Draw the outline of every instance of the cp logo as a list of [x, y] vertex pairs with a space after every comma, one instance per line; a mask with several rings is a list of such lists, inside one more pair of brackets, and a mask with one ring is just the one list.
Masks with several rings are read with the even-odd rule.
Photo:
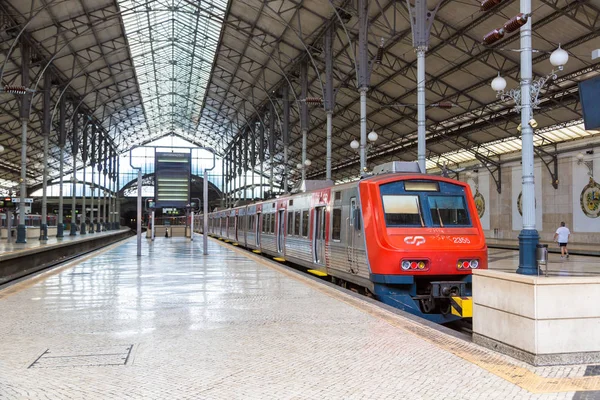
[[420, 236], [409, 236], [404, 238], [404, 242], [409, 245], [414, 245], [418, 246], [425, 243], [426, 241], [424, 237]]

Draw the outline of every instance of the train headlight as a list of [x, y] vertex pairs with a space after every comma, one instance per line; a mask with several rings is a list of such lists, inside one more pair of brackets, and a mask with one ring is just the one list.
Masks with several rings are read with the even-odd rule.
[[400, 263], [402, 270], [406, 271], [415, 270], [423, 271], [428, 269], [427, 261], [425, 260], [404, 260]]
[[477, 259], [473, 259], [471, 260], [458, 260], [457, 265], [457, 269], [462, 270], [476, 269], [479, 265], [479, 260]]

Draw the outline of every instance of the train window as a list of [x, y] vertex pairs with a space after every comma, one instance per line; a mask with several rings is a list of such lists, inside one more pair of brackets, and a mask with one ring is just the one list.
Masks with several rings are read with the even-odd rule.
[[471, 225], [468, 212], [467, 213], [466, 204], [463, 196], [443, 196], [429, 196], [428, 201], [434, 225], [443, 227], [446, 226], [460, 226]]
[[342, 212], [341, 208], [335, 208], [333, 209], [332, 218], [332, 240], [336, 241], [340, 241], [341, 237], [341, 228]]
[[293, 199], [290, 199], [288, 204], [290, 205], [288, 206], [293, 206]]
[[307, 210], [303, 210], [302, 213], [302, 236], [304, 237], [308, 237], [309, 227], [309, 213]]
[[341, 191], [336, 191], [338, 192], [334, 192], [334, 200], [341, 200]]
[[416, 195], [383, 195], [382, 198], [386, 224], [388, 227], [393, 226], [424, 226], [421, 208], [419, 201], [419, 197]]
[[288, 226], [287, 227], [287, 231], [288, 235], [292, 235], [293, 233], [293, 228], [294, 216], [293, 212], [289, 212], [288, 210], [287, 218], [287, 222]]
[[276, 218], [276, 214], [271, 214], [270, 227], [270, 233], [275, 233], [275, 226]]
[[420, 191], [435, 192], [439, 192], [440, 190], [438, 182], [432, 181], [405, 181], [404, 183], [405, 187], [405, 191]]
[[268, 225], [268, 214], [263, 214], [262, 232], [265, 233], [266, 233], [266, 229]]
[[299, 236], [300, 234], [300, 224], [301, 218], [299, 210], [294, 213], [294, 235]]

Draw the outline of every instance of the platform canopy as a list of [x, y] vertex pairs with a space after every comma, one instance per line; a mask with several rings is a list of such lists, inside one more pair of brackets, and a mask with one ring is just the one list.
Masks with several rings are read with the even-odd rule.
[[[274, 158], [277, 180], [283, 172], [282, 111], [281, 89], [289, 88], [291, 103], [289, 169], [294, 171], [301, 159], [300, 106], [300, 64], [308, 63], [308, 97], [322, 98], [325, 81], [324, 35], [329, 26], [334, 30], [333, 53], [333, 80], [337, 93], [333, 119], [333, 178], [340, 181], [357, 177], [359, 156], [349, 145], [360, 136], [360, 115], [356, 65], [359, 22], [356, 0], [7, 0], [0, 2], [0, 60], [2, 86], [21, 85], [23, 62], [29, 65], [29, 87], [34, 89], [28, 136], [28, 185], [40, 184], [42, 167], [42, 92], [51, 90], [53, 120], [50, 157], [51, 177], [58, 176], [57, 117], [55, 106], [62, 95], [68, 99], [67, 113], [77, 110], [109, 136], [112, 145], [121, 152], [167, 135], [176, 135], [198, 145], [215, 148], [221, 156], [236, 137], [259, 124], [269, 125], [266, 115], [271, 106], [276, 110]], [[480, 1], [429, 0], [428, 9], [436, 9], [426, 61], [427, 135], [428, 167], [434, 169], [446, 163], [451, 169], [475, 163], [488, 164], [500, 161], [500, 155], [520, 150], [519, 114], [513, 111], [514, 103], [497, 99], [489, 84], [500, 70], [507, 79], [509, 88], [517, 88], [519, 72], [519, 31], [491, 45], [482, 45], [483, 36], [519, 13], [519, 1], [504, 0], [489, 11], [481, 11]], [[550, 72], [549, 54], [560, 45], [571, 54], [568, 65], [542, 90], [540, 108], [534, 111], [537, 122], [536, 144], [549, 155], [559, 142], [590, 139], [597, 132], [583, 131], [577, 82], [599, 74], [600, 62], [591, 59], [591, 52], [600, 45], [600, 0], [533, 0], [534, 75], [543, 76]], [[369, 166], [392, 160], [416, 160], [416, 62], [406, 1], [370, 0], [369, 5], [369, 59], [375, 60], [368, 93], [368, 128], [380, 136], [368, 152]], [[0, 187], [14, 188], [20, 175], [21, 96], [0, 92], [0, 143], [6, 148], [0, 156]], [[324, 177], [325, 165], [326, 114], [321, 104], [309, 106], [308, 157], [313, 162], [306, 174], [312, 179]], [[51, 86], [44, 87], [44, 72], [52, 72]], [[70, 145], [67, 139], [65, 165], [71, 166]], [[28, 58], [23, 60], [22, 46], [27, 46]], [[442, 102], [452, 108], [438, 107]], [[269, 153], [264, 168], [268, 169]]]

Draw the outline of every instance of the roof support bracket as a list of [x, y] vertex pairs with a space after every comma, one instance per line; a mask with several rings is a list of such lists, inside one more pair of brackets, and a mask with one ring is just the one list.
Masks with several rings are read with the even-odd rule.
[[559, 180], [558, 177], [557, 144], [553, 144], [554, 150], [553, 152], [548, 152], [540, 147], [534, 147], [534, 151], [539, 158], [543, 163], [549, 172], [552, 179], [552, 185], [554, 189], [558, 189]]
[[496, 185], [496, 189], [499, 194], [501, 193], [501, 164], [481, 155], [474, 155], [488, 171], [493, 180]]

